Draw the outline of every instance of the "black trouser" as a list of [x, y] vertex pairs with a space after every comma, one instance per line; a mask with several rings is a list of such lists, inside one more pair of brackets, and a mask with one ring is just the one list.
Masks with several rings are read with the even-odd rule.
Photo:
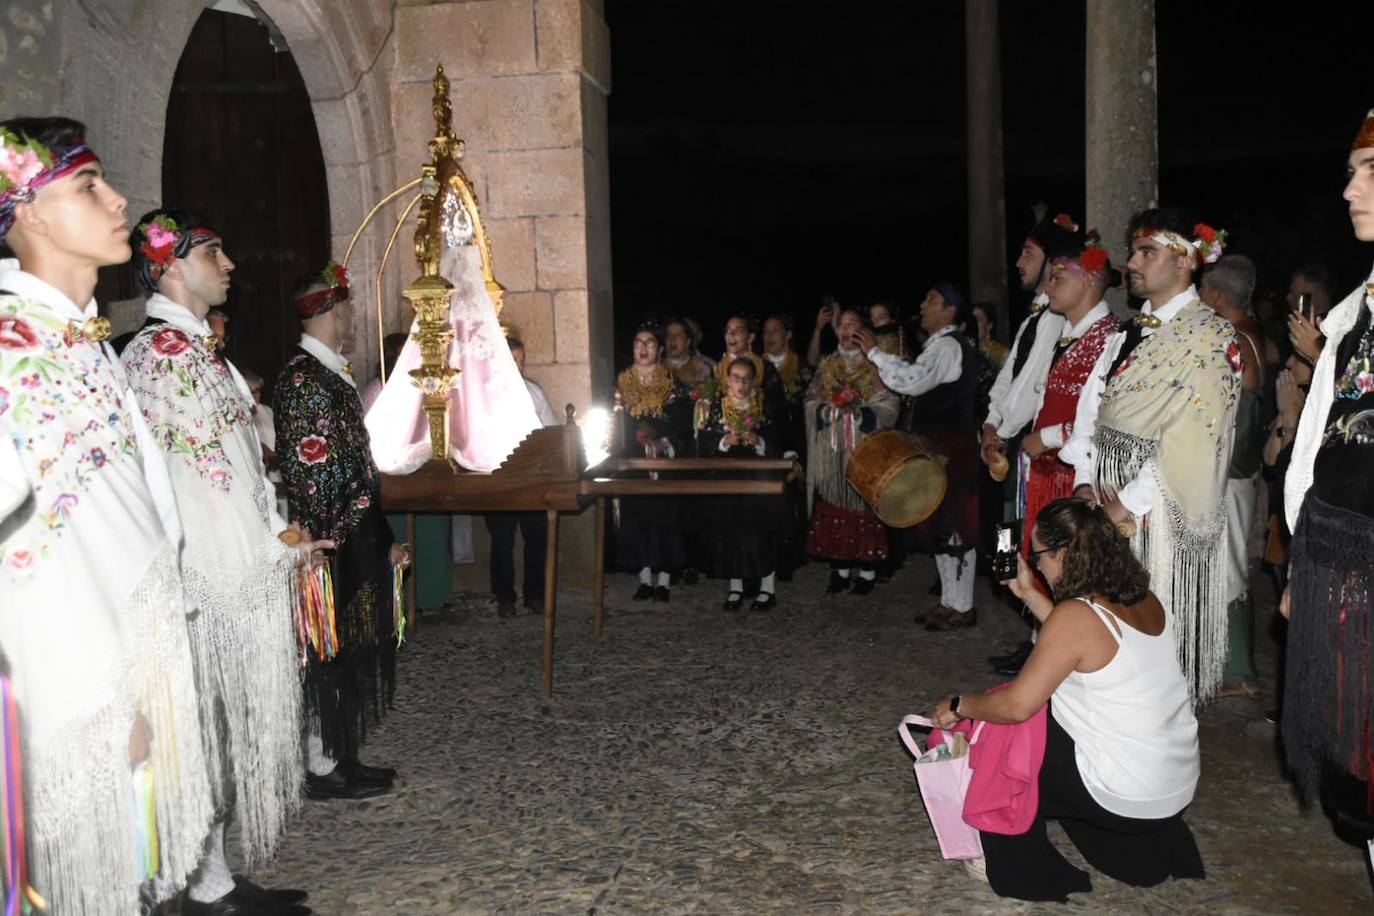
[[1046, 751], [1039, 778], [1039, 808], [1035, 819], [1027, 833], [1011, 836], [981, 832], [989, 883], [998, 895], [1028, 900], [1054, 900], [1065, 902], [1069, 893], [1092, 890], [1088, 874], [1065, 860], [1047, 837], [1047, 820], [1057, 820], [1089, 864], [1111, 877], [1134, 886], [1153, 886], [1168, 878], [1201, 878], [1206, 875], [1196, 843], [1181, 813], [1162, 819], [1139, 819], [1123, 817], [1107, 811], [1092, 798], [1079, 775], [1072, 737], [1048, 714]]
[[545, 513], [537, 511], [522, 512], [490, 512], [485, 515], [485, 522], [491, 538], [490, 573], [492, 591], [499, 601], [515, 602], [514, 546], [517, 526], [521, 529], [524, 546], [524, 579], [523, 596], [527, 604], [537, 604], [543, 601], [547, 535], [547, 519]]

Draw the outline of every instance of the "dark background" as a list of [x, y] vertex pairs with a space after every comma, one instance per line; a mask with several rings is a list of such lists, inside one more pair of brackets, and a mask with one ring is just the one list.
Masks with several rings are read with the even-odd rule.
[[[611, 193], [617, 352], [623, 365], [634, 326], [645, 316], [694, 315], [706, 326], [705, 352], [717, 354], [724, 317], [729, 310], [790, 311], [798, 322], [798, 345], [804, 347], [823, 293], [858, 306], [886, 296], [913, 308], [937, 279], [967, 280], [964, 4], [956, 1], [920, 3], [861, 2], [823, 7], [827, 16], [787, 0], [605, 0], [613, 44], [613, 92], [610, 98]], [[1160, 201], [1192, 207], [1206, 222], [1231, 231], [1231, 249], [1256, 259], [1263, 288], [1286, 290], [1290, 271], [1311, 261], [1334, 267], [1344, 292], [1367, 274], [1370, 252], [1354, 242], [1341, 193], [1349, 144], [1374, 96], [1366, 43], [1374, 32], [1374, 4], [1267, 4], [1158, 0]], [[1085, 24], [1083, 0], [1000, 4], [1010, 308], [1014, 323], [1025, 307], [1009, 268], [1039, 200], [1084, 219]]]

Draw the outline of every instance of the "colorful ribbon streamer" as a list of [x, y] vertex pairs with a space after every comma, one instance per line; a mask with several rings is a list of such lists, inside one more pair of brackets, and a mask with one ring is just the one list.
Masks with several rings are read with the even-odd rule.
[[404, 644], [406, 627], [404, 575], [404, 569], [398, 565], [393, 565], [392, 572], [393, 622], [397, 640], [396, 645], [398, 649]]
[[0, 823], [3, 827], [1, 855], [4, 861], [3, 886], [6, 916], [17, 916], [47, 909], [46, 901], [31, 887], [28, 880], [24, 809], [24, 799], [18, 706], [10, 679], [0, 674], [0, 705], [3, 711], [3, 759], [0, 764]]
[[334, 590], [330, 566], [328, 562], [315, 566], [309, 566], [297, 571], [298, 586], [293, 597], [293, 613], [298, 651], [303, 665], [307, 663], [311, 650], [321, 662], [332, 659], [338, 651]]
[[133, 774], [136, 848], [141, 875], [144, 881], [154, 878], [160, 869], [160, 844], [157, 823], [156, 797], [152, 766], [146, 761], [136, 767]]

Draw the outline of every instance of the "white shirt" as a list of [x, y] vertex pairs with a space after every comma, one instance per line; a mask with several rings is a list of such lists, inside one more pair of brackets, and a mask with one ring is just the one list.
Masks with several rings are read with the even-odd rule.
[[915, 362], [908, 362], [896, 355], [887, 353], [875, 345], [866, 355], [877, 366], [883, 384], [897, 394], [911, 396], [921, 395], [940, 385], [959, 379], [962, 371], [962, 348], [950, 335], [957, 331], [955, 325], [948, 325], [930, 336]]
[[559, 420], [541, 386], [528, 378], [523, 379], [530, 394], [537, 416], [544, 427], [561, 425]]
[[346, 371], [349, 362], [339, 353], [316, 338], [308, 334], [302, 334], [299, 342], [299, 346], [329, 369], [334, 372], [356, 389], [357, 385], [350, 372]]
[[[1048, 311], [1047, 307], [1040, 312], [1035, 339], [1019, 373], [1012, 374], [1026, 327], [1036, 316], [1028, 316], [1018, 329], [1010, 349], [989, 392], [989, 411], [984, 425], [992, 425], [1001, 439], [1013, 438], [1034, 420], [1052, 357], [1055, 343], [1062, 334], [1065, 323], [1063, 317]], [[1047, 306], [1049, 295], [1039, 292], [1032, 301], [1034, 306]]]
[[1374, 310], [1374, 271], [1370, 273], [1367, 284], [1358, 287], [1328, 313], [1320, 326], [1327, 340], [1316, 362], [1309, 391], [1293, 441], [1291, 458], [1284, 484], [1284, 510], [1289, 529], [1295, 531], [1304, 498], [1313, 481], [1315, 459], [1323, 441], [1323, 431], [1334, 399], [1336, 354], [1341, 342], [1358, 321], [1361, 309], [1368, 307]]
[[1119, 644], [1115, 654], [1104, 666], [1092, 672], [1070, 672], [1053, 692], [1050, 713], [1075, 742], [1075, 758], [1084, 787], [1098, 804], [1121, 817], [1157, 819], [1173, 816], [1191, 802], [1201, 770], [1197, 726], [1184, 677], [1179, 667], [1173, 614], [1166, 607], [1164, 631], [1154, 637], [1138, 631], [1101, 606], [1080, 598], [1090, 606]]
[[[1084, 485], [1095, 485], [1095, 450], [1092, 444], [1102, 394], [1106, 386], [1106, 375], [1121, 349], [1127, 334], [1123, 329], [1110, 337], [1086, 382], [1077, 404], [1073, 434], [1061, 449], [1059, 459], [1075, 468], [1074, 488]], [[1157, 487], [1156, 475], [1152, 464], [1146, 463], [1136, 477], [1118, 490], [1117, 500], [1133, 514], [1141, 517], [1149, 512]], [[1142, 309], [1142, 315], [1152, 314], [1163, 323], [1170, 321], [1184, 306], [1199, 298], [1196, 288], [1192, 285], [1157, 309], [1147, 300]], [[1153, 335], [1155, 329], [1142, 328], [1142, 339]]]
[[[1097, 321], [1111, 312], [1106, 301], [1101, 301], [1062, 336], [1071, 338], [1076, 341]], [[1066, 424], [1062, 423], [1042, 428], [1039, 432], [1042, 444], [1048, 449], [1061, 448], [1065, 443], [1064, 428]], [[1035, 416], [1038, 417], [1043, 406], [1046, 387], [1043, 383], [1038, 388], [1038, 395]]]

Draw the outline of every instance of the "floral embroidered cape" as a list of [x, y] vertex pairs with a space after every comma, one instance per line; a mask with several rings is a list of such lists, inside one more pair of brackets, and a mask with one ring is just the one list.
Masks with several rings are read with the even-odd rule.
[[326, 753], [338, 759], [355, 758], [369, 726], [378, 722], [394, 691], [395, 643], [389, 552], [393, 539], [381, 507], [381, 476], [374, 462], [357, 388], [302, 349], [279, 372], [274, 397], [277, 455], [292, 518], [316, 536], [337, 541], [332, 569], [340, 652], [326, 664], [312, 662], [305, 687], [310, 728], [318, 728]]
[[184, 584], [198, 611], [191, 621], [192, 648], [201, 677], [202, 720], [224, 724], [206, 731], [215, 791], [233, 784], [244, 860], [255, 863], [269, 858], [300, 798], [299, 748], [301, 695], [292, 608], [296, 552], [276, 537], [286, 524], [276, 513], [274, 488], [268, 483], [247, 386], [228, 363], [207, 346], [196, 318], [177, 304], [158, 295], [158, 314], [169, 314], [170, 321], [151, 319], [130, 341], [121, 356], [131, 387], [159, 447], [164, 450], [185, 533], [182, 563]]
[[149, 481], [163, 469], [136, 411], [124, 374], [108, 345], [83, 337], [81, 326], [95, 311], [93, 302], [84, 313], [48, 283], [5, 265], [0, 298], [0, 643], [20, 707], [31, 875], [35, 888], [70, 911], [137, 911], [131, 796], [111, 787], [128, 785], [127, 739], [135, 710], [144, 715], [159, 738], [151, 748], [164, 878], [182, 883], [198, 861], [211, 810], [176, 548], [181, 533], [171, 501], [160, 504]]

